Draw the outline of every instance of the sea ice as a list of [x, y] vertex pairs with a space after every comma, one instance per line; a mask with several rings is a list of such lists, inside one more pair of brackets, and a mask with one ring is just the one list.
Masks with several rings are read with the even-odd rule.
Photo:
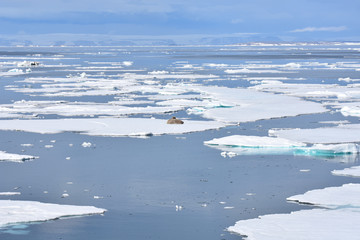
[[360, 166], [354, 166], [350, 168], [346, 168], [342, 170], [333, 170], [331, 173], [338, 176], [343, 176], [356, 177], [360, 177]]
[[302, 100], [296, 97], [287, 96], [276, 94], [259, 92], [251, 89], [229, 88], [224, 87], [192, 86], [189, 85], [188, 88], [196, 92], [200, 92], [203, 96], [203, 98], [209, 99], [220, 103], [219, 106], [207, 108], [201, 113], [205, 117], [219, 121], [236, 123], [254, 121], [264, 119], [276, 118], [288, 116], [296, 116], [302, 114], [308, 114], [326, 112], [327, 110], [320, 104]]
[[269, 130], [269, 136], [276, 136], [281, 138], [285, 138], [294, 141], [298, 141], [308, 143], [325, 143], [323, 144], [332, 143], [345, 143], [360, 142], [360, 124], [348, 124], [344, 125], [340, 125], [335, 127], [329, 127], [310, 129], [273, 129]]
[[216, 138], [212, 140], [203, 142], [208, 145], [219, 145], [231, 147], [255, 148], [288, 148], [301, 147], [306, 146], [306, 144], [299, 142], [291, 141], [286, 139], [271, 137], [250, 136], [240, 135], [231, 135], [233, 136], [229, 136], [221, 138]]
[[18, 192], [0, 192], [0, 196], [8, 196], [19, 195], [22, 193]]
[[282, 138], [238, 135], [227, 136], [228, 137], [217, 138], [203, 143], [207, 145], [222, 150], [221, 156], [225, 157], [231, 153], [239, 155], [264, 154], [270, 155], [283, 154], [307, 155], [318, 156], [331, 156], [355, 154], [359, 152], [359, 148], [357, 144], [350, 143], [346, 144], [316, 144], [309, 146], [302, 142], [294, 141]]
[[0, 226], [5, 226], [10, 224], [23, 223], [44, 221], [67, 217], [84, 215], [101, 214], [105, 212], [105, 209], [98, 208], [91, 206], [60, 205], [56, 204], [43, 203], [34, 201], [24, 201], [4, 200], [0, 200]]
[[329, 187], [322, 189], [318, 189], [309, 191], [303, 194], [292, 196], [287, 198], [288, 201], [294, 201], [296, 202], [310, 204], [328, 208], [340, 208], [338, 207], [359, 208], [360, 206], [360, 197], [359, 199], [360, 191], [360, 184], [348, 183], [350, 184], [345, 184], [339, 187]]
[[28, 155], [23, 155], [17, 154], [7, 153], [3, 151], [0, 151], [0, 161], [4, 161], [19, 162], [23, 162], [23, 161], [37, 158], [39, 157]]
[[281, 214], [265, 215], [255, 219], [244, 220], [238, 221], [235, 225], [228, 228], [229, 231], [234, 232], [246, 237], [246, 239], [253, 240], [317, 240], [321, 239], [334, 240], [342, 239], [353, 240], [358, 240], [360, 233], [360, 229], [352, 224], [360, 221], [360, 212], [358, 208], [344, 208], [335, 210], [323, 209], [303, 210], [286, 214]]
[[75, 132], [88, 135], [103, 136], [146, 136], [168, 134], [178, 134], [202, 131], [213, 129], [217, 129], [226, 126], [225, 124], [213, 121], [195, 121], [189, 120], [180, 125], [166, 124], [167, 120], [157, 119], [135, 118], [83, 118], [79, 119], [52, 119], [30, 120], [0, 120], [0, 130], [14, 130], [41, 133], [50, 133]]

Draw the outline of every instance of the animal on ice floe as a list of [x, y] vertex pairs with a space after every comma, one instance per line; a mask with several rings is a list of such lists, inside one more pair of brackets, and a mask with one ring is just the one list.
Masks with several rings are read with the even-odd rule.
[[167, 124], [182, 124], [185, 123], [181, 120], [176, 118], [177, 117], [173, 117], [167, 121]]

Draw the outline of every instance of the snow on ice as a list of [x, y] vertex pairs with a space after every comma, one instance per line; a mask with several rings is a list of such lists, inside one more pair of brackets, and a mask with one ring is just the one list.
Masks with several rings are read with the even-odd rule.
[[178, 134], [217, 129], [225, 126], [225, 124], [213, 121], [199, 121], [187, 120], [183, 125], [166, 124], [167, 120], [144, 118], [84, 118], [80, 119], [52, 119], [30, 120], [0, 120], [0, 130], [13, 130], [30, 132], [43, 133], [41, 134], [50, 133], [75, 132], [88, 135], [103, 136], [146, 136], [168, 134]]
[[88, 215], [97, 214], [101, 214], [105, 212], [105, 209], [98, 208], [91, 206], [86, 206], [64, 205], [44, 203], [33, 201], [26, 201], [4, 200], [0, 200], [0, 226], [5, 226], [11, 224], [24, 223], [44, 221], [74, 216]]

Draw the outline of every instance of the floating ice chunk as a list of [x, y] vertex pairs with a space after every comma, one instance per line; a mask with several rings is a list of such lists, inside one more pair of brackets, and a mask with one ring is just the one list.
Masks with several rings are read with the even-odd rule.
[[234, 209], [236, 207], [230, 206], [225, 206], [224, 209]]
[[299, 148], [295, 153], [295, 154], [308, 155], [318, 156], [325, 155], [323, 156], [336, 155], [357, 154], [359, 151], [359, 146], [356, 144], [352, 143], [348, 143], [346, 144], [314, 144], [313, 146], [305, 148]]
[[297, 141], [309, 143], [343, 143], [360, 142], [360, 124], [345, 124], [347, 125], [342, 125], [334, 127], [328, 127], [312, 129], [275, 129], [269, 130], [269, 135], [288, 139], [293, 141]]
[[7, 153], [3, 151], [0, 151], [0, 161], [7, 161], [18, 162], [22, 162], [26, 160], [29, 160], [38, 158], [39, 157], [28, 155], [23, 155]]
[[350, 116], [360, 117], [360, 106], [345, 106], [343, 107], [342, 107], [340, 111], [345, 117]]
[[23, 70], [21, 69], [15, 69], [17, 68], [8, 70], [9, 73], [18, 73], [22, 74], [23, 72]]
[[61, 196], [61, 198], [64, 198], [69, 197], [69, 194], [67, 193], [63, 193]]
[[92, 145], [92, 143], [88, 142], [83, 142], [82, 145], [82, 147], [86, 148], [87, 147], [91, 147]]
[[283, 71], [275, 70], [262, 70], [254, 69], [256, 70], [252, 69], [244, 68], [242, 69], [229, 69], [225, 70], [225, 73], [230, 74], [247, 73], [280, 73]]
[[253, 240], [312, 240], [327, 239], [335, 240], [340, 239], [357, 240], [360, 233], [360, 228], [355, 227], [348, 221], [355, 222], [360, 221], [360, 211], [356, 208], [346, 208], [334, 210], [322, 209], [305, 210], [289, 213], [291, 214], [277, 214], [261, 216], [259, 218], [239, 221], [233, 226], [228, 228], [229, 231], [234, 232], [247, 237], [246, 239]]
[[48, 148], [53, 148], [55, 146], [51, 145], [46, 145], [43, 147]]
[[283, 154], [306, 155], [323, 157], [336, 156], [341, 156], [359, 153], [359, 146], [353, 143], [339, 144], [316, 144], [309, 146], [302, 142], [290, 140], [283, 138], [253, 136], [233, 135], [228, 137], [217, 138], [203, 143], [207, 145], [222, 150], [221, 155], [224, 157], [229, 156], [229, 157], [237, 155], [265, 154], [270, 155]]
[[333, 170], [331, 173], [335, 175], [342, 176], [359, 177], [360, 177], [360, 166], [352, 166], [354, 167], [344, 169], [342, 170]]
[[175, 208], [176, 211], [181, 211], [183, 208], [184, 207], [180, 205], [176, 205]]
[[287, 198], [288, 201], [292, 201], [309, 204], [316, 205], [329, 208], [337, 208], [342, 206], [351, 207], [360, 207], [360, 197], [359, 199], [360, 191], [360, 184], [349, 183], [351, 184], [345, 184], [339, 187], [330, 187], [322, 189], [318, 189], [309, 191], [303, 194], [292, 196]]
[[218, 145], [232, 147], [255, 148], [288, 148], [301, 147], [306, 146], [306, 144], [281, 138], [268, 137], [252, 136], [237, 135], [234, 135], [221, 138], [216, 138], [209, 141], [203, 142], [208, 145]]
[[91, 206], [85, 206], [63, 205], [44, 203], [32, 201], [22, 201], [4, 200], [0, 200], [0, 226], [4, 226], [8, 224], [22, 223], [33, 222], [37, 222], [58, 219], [64, 217], [79, 216], [84, 215], [101, 214], [105, 212], [105, 209], [98, 208]]
[[31, 144], [21, 144], [22, 147], [33, 147], [35, 145]]
[[132, 66], [133, 64], [133, 62], [131, 61], [124, 61], [121, 63], [125, 66]]
[[217, 129], [226, 126], [225, 124], [213, 121], [195, 121], [189, 120], [180, 125], [166, 124], [166, 120], [158, 119], [132, 118], [84, 118], [80, 119], [48, 119], [26, 120], [0, 120], [0, 130], [15, 130], [40, 133], [50, 133], [75, 132], [88, 135], [103, 136], [135, 136], [171, 134], [178, 134], [202, 131], [213, 129]]
[[0, 196], [8, 196], [19, 195], [22, 193], [18, 192], [0, 192]]
[[163, 70], [161, 71], [154, 71], [147, 73], [153, 75], [167, 74], [170, 72]]

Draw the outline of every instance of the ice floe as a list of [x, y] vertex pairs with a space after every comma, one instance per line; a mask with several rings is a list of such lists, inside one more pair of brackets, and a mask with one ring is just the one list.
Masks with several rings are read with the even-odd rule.
[[224, 157], [228, 156], [232, 157], [236, 155], [255, 155], [264, 154], [268, 155], [291, 154], [298, 155], [323, 156], [325, 157], [355, 154], [359, 153], [359, 148], [357, 144], [352, 143], [344, 144], [318, 144], [308, 145], [303, 142], [295, 141], [282, 138], [259, 136], [234, 135], [221, 138], [216, 138], [203, 143], [209, 146], [224, 151], [220, 153]]
[[225, 126], [225, 124], [213, 121], [197, 121], [187, 120], [184, 124], [178, 125], [170, 124], [166, 124], [167, 120], [142, 118], [83, 118], [79, 119], [52, 119], [30, 120], [0, 120], [0, 130], [12, 130], [42, 133], [50, 133], [75, 132], [88, 135], [105, 136], [146, 136], [168, 134], [178, 134], [217, 129]]
[[105, 209], [98, 208], [91, 206], [86, 206], [64, 205], [44, 203], [33, 201], [24, 201], [4, 200], [0, 200], [0, 226], [4, 226], [12, 224], [22, 223], [26, 223], [44, 221], [75, 216], [101, 214], [105, 212]]
[[346, 168], [342, 170], [334, 170], [333, 169], [332, 174], [339, 176], [343, 176], [356, 177], [360, 177], [360, 166], [354, 166], [350, 168]]
[[224, 87], [190, 86], [188, 88], [206, 95], [207, 99], [218, 102], [218, 106], [209, 108], [201, 109], [197, 112], [207, 118], [213, 119], [220, 121], [236, 123], [241, 122], [245, 122], [290, 116], [296, 116], [302, 114], [307, 114], [324, 112], [328, 111], [320, 104], [302, 100], [298, 98], [294, 97], [268, 93], [259, 92], [251, 89], [229, 88]]
[[0, 196], [8, 196], [19, 195], [22, 193], [18, 192], [0, 192]]
[[294, 141], [309, 143], [321, 143], [325, 144], [332, 143], [349, 143], [360, 142], [360, 124], [347, 124], [345, 125], [341, 125], [334, 127], [327, 127], [311, 129], [273, 129], [269, 130], [269, 135], [288, 139]]
[[228, 228], [229, 231], [237, 233], [244, 236], [249, 240], [317, 240], [321, 239], [336, 240], [340, 239], [357, 240], [360, 233], [360, 229], [352, 224], [360, 221], [360, 210], [357, 208], [345, 208], [335, 210], [321, 209], [305, 210], [289, 213], [291, 214], [276, 214], [260, 216], [255, 219], [237, 221], [235, 225]]
[[28, 155], [24, 155], [9, 153], [2, 151], [0, 151], [0, 161], [5, 161], [18, 162], [22, 162], [26, 160], [29, 160], [38, 158], [39, 157]]
[[310, 204], [328, 208], [340, 208], [338, 207], [359, 208], [360, 206], [360, 197], [359, 199], [360, 191], [360, 184], [349, 183], [338, 187], [329, 187], [322, 189], [318, 189], [309, 191], [303, 194], [292, 196], [287, 198], [288, 201], [294, 201], [296, 202]]

